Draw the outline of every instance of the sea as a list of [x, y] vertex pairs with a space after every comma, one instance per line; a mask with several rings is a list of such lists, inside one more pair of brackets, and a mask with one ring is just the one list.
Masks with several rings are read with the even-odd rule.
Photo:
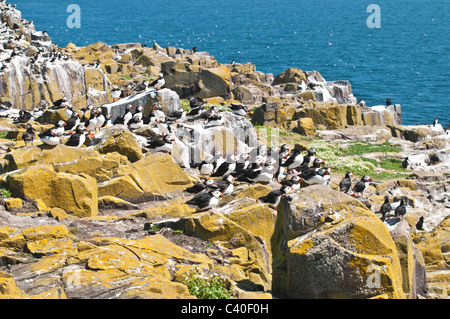
[[54, 43], [63, 47], [71, 42], [80, 47], [100, 41], [110, 44], [138, 42], [151, 47], [155, 42], [164, 47], [171, 46], [187, 49], [197, 47], [199, 51], [206, 51], [215, 57], [219, 63], [253, 63], [258, 71], [276, 75], [292, 67], [307, 71], [318, 70], [327, 81], [350, 80], [354, 95], [358, 100], [364, 99], [368, 106], [382, 105], [388, 97], [396, 104], [401, 104], [403, 125], [431, 124], [436, 116], [445, 129], [450, 125], [450, 2], [446, 0], [275, 0], [171, 0], [157, 1], [135, 0], [8, 0], [22, 12], [22, 18], [33, 21], [37, 31], [47, 31]]

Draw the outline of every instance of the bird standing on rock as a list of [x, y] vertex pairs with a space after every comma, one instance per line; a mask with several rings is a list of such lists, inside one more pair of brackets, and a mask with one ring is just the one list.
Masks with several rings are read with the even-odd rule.
[[276, 190], [272, 191], [265, 196], [259, 197], [258, 200], [263, 201], [261, 202], [266, 203], [274, 209], [277, 209], [277, 207], [279, 203], [282, 196], [292, 191], [293, 189], [289, 186], [285, 186], [280, 189], [281, 190]]
[[355, 197], [358, 195], [356, 194], [360, 194], [359, 198], [364, 196], [364, 193], [368, 187], [370, 182], [372, 182], [372, 178], [370, 176], [366, 175], [364, 175], [361, 179], [361, 180], [357, 182], [353, 188], [353, 192]]
[[186, 204], [190, 207], [195, 209], [198, 211], [204, 211], [216, 207], [219, 201], [219, 198], [225, 196], [219, 191], [207, 191], [209, 192], [204, 192], [197, 195], [190, 200], [184, 203]]
[[85, 134], [87, 131], [86, 126], [85, 128], [84, 124], [79, 124], [76, 128], [75, 133], [71, 135], [65, 145], [78, 148], [85, 144], [86, 138]]
[[348, 171], [345, 176], [340, 182], [339, 184], [339, 188], [341, 192], [347, 193], [351, 190], [352, 184], [352, 179], [353, 173], [350, 171]]
[[204, 176], [206, 176], [210, 177], [214, 169], [214, 164], [213, 166], [214, 157], [211, 155], [207, 155], [200, 165], [199, 168], [200, 173]]
[[22, 139], [24, 140], [25, 146], [28, 146], [28, 142], [29, 143], [33, 144], [35, 136], [35, 132], [31, 124], [29, 123], [27, 123], [25, 127], [26, 129], [26, 130], [22, 135]]
[[171, 135], [165, 135], [162, 140], [161, 138], [160, 140], [156, 139], [152, 140], [147, 143], [147, 147], [153, 149], [158, 152], [170, 153], [173, 147], [173, 143], [177, 140]]
[[380, 212], [382, 216], [382, 220], [386, 219], [390, 213], [390, 212], [392, 209], [392, 207], [390, 203], [389, 197], [387, 194], [384, 198], [384, 202], [381, 207], [380, 210]]
[[211, 176], [212, 177], [219, 177], [221, 176], [226, 177], [232, 173], [235, 170], [236, 166], [236, 156], [233, 154], [229, 154], [227, 157], [226, 161], [221, 164]]
[[151, 88], [153, 88], [157, 90], [161, 90], [163, 85], [165, 84], [165, 80], [163, 76], [164, 76], [163, 73], [159, 73], [158, 76], [159, 77], [148, 86]]
[[56, 133], [56, 128], [52, 128], [39, 134], [40, 141], [44, 143], [44, 144], [54, 146], [59, 144], [60, 142], [60, 138]]
[[403, 199], [401, 199], [398, 207], [396, 207], [395, 212], [395, 216], [398, 221], [400, 218], [400, 216], [403, 220], [403, 217], [406, 213], [406, 207], [405, 203]]

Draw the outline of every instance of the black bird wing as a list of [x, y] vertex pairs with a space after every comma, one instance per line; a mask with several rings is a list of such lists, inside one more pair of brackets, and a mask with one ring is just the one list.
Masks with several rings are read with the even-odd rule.
[[76, 133], [70, 136], [70, 137], [65, 144], [65, 145], [70, 146], [78, 146], [78, 145], [80, 141], [80, 135]]
[[301, 173], [303, 174], [299, 175], [305, 180], [308, 180], [317, 174], [317, 172], [315, 168], [309, 168], [309, 169]]
[[391, 211], [392, 209], [392, 205], [391, 207], [390, 203], [383, 203], [380, 209], [380, 211], [383, 215]]
[[51, 129], [47, 130], [41, 133], [39, 133], [39, 137], [42, 137], [51, 136]]
[[365, 183], [361, 181], [358, 181], [355, 185], [353, 189], [354, 192], [358, 193], [362, 192], [365, 188]]
[[207, 193], [202, 193], [197, 195], [190, 200], [185, 203], [187, 204], [194, 205], [200, 207], [198, 208], [203, 208], [207, 206], [209, 204], [211, 197], [212, 199], [212, 194], [209, 192], [205, 192]]
[[268, 203], [275, 204], [278, 198], [284, 194], [282, 191], [273, 191], [271, 192], [265, 196], [260, 197], [259, 200], [264, 201], [262, 202]]
[[406, 207], [403, 205], [398, 206], [395, 210], [395, 215], [396, 217], [405, 215], [406, 213]]
[[352, 185], [352, 182], [350, 178], [344, 178], [344, 179], [340, 181], [339, 185], [340, 191], [349, 191]]
[[147, 143], [147, 147], [154, 148], [160, 147], [164, 145], [165, 145], [165, 141], [163, 140], [153, 140]]
[[198, 182], [192, 186], [185, 189], [186, 192], [193, 193], [198, 193], [202, 191], [207, 188], [204, 182]]
[[222, 176], [227, 172], [229, 167], [229, 163], [223, 162], [218, 168], [211, 176], [213, 177], [217, 177]]

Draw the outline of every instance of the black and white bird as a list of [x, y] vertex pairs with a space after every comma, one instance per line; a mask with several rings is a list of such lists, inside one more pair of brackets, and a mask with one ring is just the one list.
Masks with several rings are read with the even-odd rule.
[[189, 105], [191, 109], [194, 109], [203, 106], [204, 100], [198, 97], [194, 97], [189, 100]]
[[104, 122], [105, 124], [106, 119], [102, 112], [101, 108], [98, 108], [97, 117], [97, 121], [94, 128], [94, 131], [100, 131], [103, 126]]
[[303, 161], [303, 156], [299, 150], [294, 149], [293, 151], [292, 149], [291, 156], [280, 166], [285, 167], [289, 174], [292, 170], [299, 166], [300, 166]]
[[234, 188], [233, 181], [235, 180], [233, 176], [231, 175], [227, 175], [229, 176], [225, 177], [221, 180], [215, 180], [214, 183], [218, 188], [219, 186], [219, 191], [224, 195], [230, 194], [233, 192]]
[[422, 215], [419, 219], [419, 220], [416, 224], [416, 226], [415, 224], [417, 230], [423, 230], [424, 218]]
[[214, 163], [214, 157], [211, 155], [207, 155], [198, 168], [201, 174], [201, 175], [210, 177], [214, 170], [214, 166], [213, 161]]
[[32, 114], [29, 112], [25, 110], [21, 110], [20, 109], [18, 118], [13, 122], [18, 123], [25, 123], [29, 122], [32, 118]]
[[203, 192], [195, 196], [191, 199], [184, 203], [186, 204], [190, 207], [195, 209], [198, 211], [203, 211], [214, 208], [218, 205], [219, 201], [219, 198], [225, 196], [219, 191], [209, 191], [207, 192]]
[[154, 139], [150, 140], [147, 144], [147, 147], [153, 149], [158, 152], [170, 153], [173, 147], [174, 142], [177, 141], [174, 139], [176, 138], [171, 135], [167, 135], [160, 139]]
[[73, 131], [80, 123], [80, 114], [77, 112], [72, 112], [72, 114], [70, 118], [66, 121], [65, 131]]
[[324, 184], [328, 182], [329, 180], [330, 171], [324, 168], [318, 168], [320, 169], [309, 170], [305, 172], [306, 173], [302, 175], [302, 177], [306, 183], [310, 185], [317, 184]]
[[62, 136], [64, 134], [65, 130], [65, 126], [67, 126], [66, 122], [62, 120], [60, 120], [55, 124], [54, 129], [55, 127], [55, 134], [58, 136]]
[[438, 119], [436, 116], [433, 121], [433, 127], [435, 127], [438, 123]]
[[143, 82], [137, 85], [132, 88], [131, 93], [141, 93], [147, 91], [150, 85], [150, 82], [148, 81], [143, 81]]
[[403, 199], [401, 199], [400, 202], [399, 206], [396, 207], [395, 212], [395, 216], [397, 220], [401, 218], [403, 219], [403, 218], [406, 213], [406, 207], [405, 203]]
[[59, 137], [56, 133], [56, 128], [53, 127], [48, 130], [43, 132], [39, 134], [39, 139], [40, 137], [41, 142], [47, 145], [52, 145], [50, 146], [58, 145], [60, 142], [60, 135]]
[[34, 129], [30, 123], [27, 123], [25, 127], [26, 129], [26, 131], [22, 134], [22, 138], [25, 144], [25, 146], [28, 146], [28, 142], [29, 143], [33, 144], [35, 138], [35, 134], [36, 134]]
[[290, 178], [291, 179], [286, 179], [281, 182], [280, 184], [283, 186], [288, 186], [292, 188], [294, 190], [300, 189], [301, 185], [301, 183], [303, 180], [304, 179], [297, 175], [295, 175]]
[[300, 170], [303, 170], [308, 168], [313, 164], [315, 159], [316, 151], [316, 150], [312, 148], [307, 151], [307, 156], [306, 154], [303, 158], [303, 161], [300, 166]]
[[248, 153], [241, 153], [237, 159], [236, 164], [236, 166], [234, 172], [232, 173], [234, 177], [235, 176], [247, 168], [250, 163], [250, 154]]
[[221, 115], [217, 112], [218, 113], [214, 113], [209, 116], [204, 124], [206, 125], [215, 126], [220, 126], [224, 124], [224, 121]]
[[402, 162], [402, 167], [403, 169], [407, 169], [408, 167], [408, 165], [409, 167], [411, 163], [410, 162], [409, 157], [405, 157]]
[[128, 104], [125, 109], [125, 111], [123, 115], [117, 117], [113, 122], [114, 125], [119, 124], [126, 125], [128, 122], [132, 117], [134, 112], [134, 106], [130, 104]]
[[348, 193], [350, 190], [351, 192], [352, 182], [352, 178], [353, 174], [351, 171], [347, 171], [345, 177], [340, 181], [339, 186], [339, 188], [341, 192]]
[[65, 107], [67, 102], [68, 102], [68, 99], [66, 97], [62, 97], [62, 98], [58, 100], [53, 103], [53, 108], [58, 108]]
[[186, 192], [191, 193], [197, 194], [206, 190], [219, 190], [219, 186], [216, 185], [214, 180], [210, 179], [207, 179], [207, 180], [195, 183], [194, 185], [185, 189]]
[[236, 156], [233, 154], [228, 154], [226, 161], [225, 161], [217, 168], [213, 174], [211, 174], [211, 177], [218, 177], [223, 176], [221, 177], [226, 177], [232, 173], [235, 170], [236, 166]]
[[240, 104], [234, 104], [232, 102], [229, 108], [233, 111], [234, 114], [245, 117], [246, 116], [248, 111], [248, 107]]
[[79, 124], [76, 128], [75, 133], [71, 135], [65, 144], [65, 145], [78, 148], [85, 144], [86, 138], [85, 134], [87, 131], [86, 126], [85, 128], [84, 124]]
[[117, 86], [119, 85], [113, 85], [113, 86], [111, 90], [111, 97], [112, 97], [114, 101], [118, 101], [120, 99], [122, 92], [122, 90]]
[[384, 198], [384, 202], [381, 206], [380, 208], [380, 212], [382, 216], [382, 220], [386, 219], [386, 217], [388, 217], [392, 209], [392, 207], [390, 203], [390, 200], [388, 195], [387, 194]]
[[371, 176], [365, 175], [361, 178], [361, 180], [357, 182], [354, 186], [352, 190], [355, 197], [359, 195], [359, 197], [363, 197], [365, 192], [369, 185], [372, 180]]
[[149, 85], [150, 88], [154, 88], [154, 89], [158, 90], [162, 89], [162, 85], [163, 87], [165, 83], [164, 75], [163, 73], [159, 73], [158, 76], [158, 78]]
[[73, 112], [74, 114], [73, 106], [72, 104], [67, 104], [65, 107], [65, 111], [64, 113], [67, 119], [70, 119], [68, 118], [72, 117]]
[[157, 127], [161, 135], [167, 135], [172, 134], [172, 129], [170, 125], [171, 124], [168, 124], [165, 118], [166, 117], [164, 117], [157, 120]]
[[259, 197], [258, 200], [263, 201], [261, 202], [266, 203], [274, 209], [277, 209], [277, 207], [279, 203], [282, 196], [292, 191], [293, 189], [289, 186], [285, 186], [278, 190], [274, 190], [269, 193], [265, 196]]
[[135, 114], [128, 122], [127, 125], [129, 129], [133, 131], [143, 127], [144, 125], [142, 118], [138, 115]]
[[261, 169], [256, 176], [247, 177], [249, 178], [247, 179], [254, 183], [268, 183], [273, 180], [275, 172], [277, 171], [277, 169], [274, 165], [276, 161], [272, 160], [271, 161], [267, 161], [263, 167]]
[[[98, 110], [97, 109], [93, 109], [90, 113], [90, 118], [84, 124], [91, 137], [93, 137], [95, 132], [95, 128], [97, 123]], [[94, 130], [94, 134], [93, 132]]]

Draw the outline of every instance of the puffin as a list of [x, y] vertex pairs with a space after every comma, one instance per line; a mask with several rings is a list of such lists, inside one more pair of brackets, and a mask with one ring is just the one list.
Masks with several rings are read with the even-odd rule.
[[198, 169], [203, 176], [207, 176], [209, 177], [212, 173], [214, 169], [213, 160], [214, 162], [214, 157], [211, 155], [207, 155], [200, 165]]
[[57, 145], [60, 143], [60, 138], [57, 134], [56, 131], [57, 129], [53, 127], [48, 130], [41, 133], [39, 135], [40, 140], [45, 144], [50, 145], [52, 146]]
[[300, 166], [301, 167], [300, 170], [306, 169], [310, 167], [314, 162], [316, 153], [316, 150], [312, 148], [307, 151], [307, 155], [304, 156], [303, 161]]
[[433, 127], [435, 127], [438, 123], [438, 119], [436, 116], [433, 121]]
[[149, 84], [151, 84], [147, 81], [143, 81], [143, 82], [135, 86], [131, 91], [133, 94], [133, 92], [140, 93], [144, 92], [149, 88]]
[[32, 118], [32, 114], [29, 112], [25, 110], [20, 110], [19, 113], [19, 117], [14, 121], [17, 123], [25, 123], [29, 122]]
[[224, 124], [224, 122], [222, 116], [218, 113], [213, 113], [212, 115], [208, 117], [206, 122], [203, 124], [208, 125], [208, 124], [211, 126], [220, 126]]
[[211, 179], [207, 179], [207, 180], [195, 183], [194, 185], [185, 189], [186, 192], [191, 193], [197, 194], [207, 189], [212, 190], [219, 190], [219, 188], [215, 183], [215, 181]]
[[35, 132], [34, 129], [30, 123], [27, 123], [25, 127], [26, 129], [26, 130], [22, 135], [22, 139], [24, 140], [25, 144], [25, 146], [28, 146], [28, 144], [30, 141], [32, 145], [33, 144], [35, 136]]
[[224, 195], [230, 194], [233, 192], [234, 188], [233, 184], [231, 183], [236, 179], [231, 175], [227, 175], [229, 176], [225, 177], [221, 180], [216, 180], [214, 181], [214, 185], [218, 187], [220, 192]]
[[217, 107], [213, 105], [208, 109], [203, 112], [202, 111], [200, 115], [199, 113], [199, 118], [208, 120], [207, 119], [219, 113], [218, 109]]
[[161, 118], [157, 120], [157, 127], [161, 134], [164, 135], [168, 135], [172, 133], [172, 130], [169, 124], [167, 123], [165, 118]]
[[214, 172], [225, 160], [225, 159], [220, 151], [215, 151], [213, 156], [214, 158], [213, 162], [214, 168]]
[[161, 152], [168, 153], [172, 150], [175, 139], [174, 137], [170, 135], [165, 135], [162, 139], [156, 140], [158, 139], [151, 140], [147, 143], [147, 147], [153, 149], [158, 152]]
[[71, 118], [73, 113], [74, 113], [73, 106], [74, 105], [68, 104], [65, 107], [65, 111], [64, 113], [67, 119]]
[[112, 89], [111, 90], [111, 95], [113, 99], [114, 102], [115, 100], [115, 102], [119, 100], [121, 96], [122, 92], [122, 90], [117, 86], [119, 85], [113, 85]]
[[132, 117], [133, 113], [132, 110], [135, 108], [130, 104], [126, 106], [125, 112], [124, 114], [117, 117], [113, 122], [114, 125], [119, 124], [126, 125], [128, 122]]
[[248, 181], [249, 180], [254, 183], [268, 183], [273, 180], [274, 176], [274, 174], [277, 170], [274, 165], [274, 161], [269, 161], [265, 163], [265, 164], [255, 177], [248, 177]]
[[66, 97], [62, 97], [62, 98], [54, 102], [53, 105], [54, 107], [59, 108], [62, 106], [65, 106], [67, 102], [67, 98]]
[[165, 114], [162, 110], [163, 108], [161, 104], [157, 103], [155, 103], [152, 110], [150, 117], [154, 117], [156, 121], [159, 119], [165, 118]]
[[302, 177], [306, 183], [310, 185], [315, 184], [323, 184], [328, 182], [330, 173], [328, 169], [324, 168], [318, 168], [320, 169], [308, 170]]
[[163, 76], [164, 76], [163, 73], [160, 72], [158, 75], [158, 78], [149, 85], [149, 87], [151, 87], [157, 90], [161, 90], [163, 85], [165, 84], [165, 80]]
[[84, 124], [91, 137], [93, 137], [94, 133], [91, 132], [94, 131], [94, 130], [97, 123], [97, 117], [98, 113], [96, 108], [95, 110], [92, 110], [90, 116], [89, 120], [84, 123], [86, 124]]
[[351, 190], [352, 184], [352, 178], [353, 174], [351, 171], [347, 171], [345, 177], [340, 181], [339, 186], [339, 188], [341, 192], [347, 193]]
[[182, 119], [186, 117], [186, 111], [183, 109], [181, 108], [173, 112], [172, 113], [169, 117], [170, 120], [174, 121]]
[[392, 209], [392, 207], [390, 203], [389, 197], [387, 194], [384, 198], [384, 203], [381, 205], [380, 212], [382, 216], [382, 220], [384, 220], [389, 214]]
[[212, 177], [218, 177], [223, 176], [221, 177], [226, 177], [232, 173], [235, 170], [236, 166], [236, 156], [233, 154], [229, 154], [227, 157], [226, 161], [221, 164], [215, 171], [211, 176]]
[[402, 162], [402, 167], [403, 169], [407, 169], [410, 164], [409, 158], [407, 157], [406, 156]]
[[270, 206], [276, 210], [282, 196], [292, 191], [293, 189], [289, 186], [284, 186], [279, 190], [274, 190], [269, 193], [265, 196], [260, 197], [257, 199], [263, 202], [263, 203], [267, 203]]
[[105, 124], [106, 119], [102, 112], [100, 108], [99, 107], [97, 114], [97, 121], [94, 128], [94, 131], [100, 131], [100, 130], [103, 126], [104, 122]]
[[78, 124], [76, 128], [75, 133], [71, 135], [67, 142], [66, 141], [65, 145], [78, 148], [85, 144], [86, 138], [85, 133], [87, 130], [84, 124]]
[[360, 194], [360, 198], [364, 196], [364, 192], [367, 188], [372, 180], [371, 176], [365, 175], [361, 178], [361, 180], [356, 183], [353, 188], [353, 192], [356, 197], [356, 194]]
[[105, 122], [103, 123], [102, 127], [111, 127], [113, 125], [112, 122], [112, 114], [108, 114], [105, 118]]
[[60, 120], [55, 124], [54, 129], [55, 127], [55, 134], [58, 136], [62, 136], [64, 134], [65, 130], [65, 126], [67, 126], [66, 122], [62, 120]]
[[395, 212], [395, 216], [398, 221], [400, 218], [400, 216], [403, 220], [403, 217], [406, 213], [406, 207], [405, 203], [403, 199], [402, 198], [398, 207], [396, 207]]
[[248, 107], [240, 104], [234, 104], [232, 102], [229, 108], [233, 111], [234, 114], [245, 117], [246, 116], [248, 111]]
[[220, 191], [216, 190], [214, 191], [210, 191], [201, 193], [195, 196], [191, 199], [185, 202], [188, 206], [197, 210], [198, 211], [203, 211], [216, 207], [219, 201], [219, 198], [224, 196]]
[[194, 116], [199, 115], [203, 112], [205, 107], [203, 106], [205, 105], [201, 105], [199, 106], [191, 109], [191, 110], [188, 114], [187, 112], [187, 116]]
[[235, 169], [233, 173], [232, 172], [233, 176], [234, 176], [239, 173], [246, 169], [250, 163], [249, 158], [250, 160], [250, 154], [246, 153], [241, 153], [238, 158], [237, 160]]
[[77, 127], [80, 122], [80, 116], [78, 112], [72, 112], [72, 114], [70, 118], [66, 121], [65, 131], [72, 131]]
[[200, 98], [198, 97], [194, 97], [189, 100], [189, 105], [191, 109], [193, 109], [198, 107], [203, 106], [204, 101]]
[[140, 114], [134, 114], [132, 118], [128, 121], [127, 125], [130, 130], [135, 130], [140, 128], [143, 127], [144, 124], [141, 116], [138, 115]]
[[292, 149], [292, 154], [281, 166], [287, 169], [289, 171], [287, 172], [292, 172], [293, 169], [299, 166], [303, 161], [303, 156], [299, 150], [294, 149], [293, 151]]
[[288, 186], [292, 188], [294, 190], [300, 189], [301, 185], [301, 182], [305, 180], [299, 176], [297, 175], [293, 175], [291, 179], [287, 179], [281, 182], [280, 184], [283, 186]]
[[419, 220], [416, 224], [416, 226], [415, 224], [417, 230], [423, 230], [424, 217], [422, 215], [419, 219]]

